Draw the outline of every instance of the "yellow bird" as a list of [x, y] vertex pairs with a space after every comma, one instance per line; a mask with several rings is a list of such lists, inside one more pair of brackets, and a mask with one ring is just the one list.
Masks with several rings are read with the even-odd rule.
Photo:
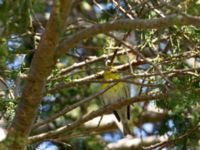
[[[122, 82], [120, 82], [105, 92], [102, 96], [104, 103], [107, 105], [111, 104], [117, 101], [121, 101], [130, 97], [130, 92], [129, 88], [127, 84]], [[116, 124], [124, 136], [131, 135], [131, 132], [128, 126], [128, 119], [130, 119], [130, 106], [124, 106], [118, 109], [113, 111], [114, 114], [116, 118], [117, 119]], [[112, 73], [111, 71], [105, 71], [103, 78], [106, 80], [113, 80], [120, 79], [120, 75], [116, 73]], [[107, 87], [108, 87], [109, 84], [107, 83], [105, 83], [101, 85], [102, 90], [103, 89]]]

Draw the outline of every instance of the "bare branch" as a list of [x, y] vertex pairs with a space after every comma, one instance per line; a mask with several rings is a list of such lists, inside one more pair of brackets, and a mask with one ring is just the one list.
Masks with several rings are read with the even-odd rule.
[[111, 105], [109, 105], [99, 110], [95, 111], [92, 112], [82, 117], [78, 120], [70, 124], [68, 124], [55, 130], [40, 134], [41, 135], [36, 135], [29, 138], [29, 142], [32, 143], [49, 139], [57, 138], [59, 135], [60, 134], [67, 131], [70, 131], [78, 127], [84, 123], [98, 116], [102, 115], [106, 113], [109, 113], [116, 109], [120, 108], [126, 105], [129, 105], [135, 103], [147, 101], [152, 100], [156, 100], [167, 96], [168, 95], [160, 94], [152, 94], [154, 95], [138, 96], [137, 96], [133, 98], [128, 99], [118, 102], [116, 102]]

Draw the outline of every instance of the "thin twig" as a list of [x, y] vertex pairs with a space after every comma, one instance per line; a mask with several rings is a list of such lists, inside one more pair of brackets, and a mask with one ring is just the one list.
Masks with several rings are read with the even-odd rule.
[[72, 130], [78, 127], [84, 123], [98, 116], [103, 115], [103, 114], [112, 112], [112, 111], [120, 108], [126, 105], [130, 105], [134, 103], [142, 102], [152, 100], [157, 100], [167, 96], [167, 94], [154, 93], [153, 95], [137, 96], [136, 96], [132, 98], [126, 99], [122, 101], [113, 103], [113, 104], [106, 106], [99, 110], [95, 111], [92, 112], [82, 117], [76, 121], [72, 123], [68, 124], [65, 125], [61, 127], [51, 131], [30, 137], [29, 140], [30, 143], [33, 143], [45, 140], [50, 138], [50, 139], [54, 138], [58, 138], [61, 133]]
[[[142, 54], [138, 51], [133, 48], [132, 47], [132, 46], [125, 41], [120, 40], [111, 34], [108, 34], [116, 40], [120, 42], [125, 46], [130, 49], [135, 53], [146, 62], [153, 66], [155, 69], [166, 82], [167, 80], [167, 84], [168, 82], [172, 87], [172, 82], [166, 77], [156, 65], [150, 61]], [[165, 87], [168, 91], [168, 87], [166, 86]]]
[[145, 150], [150, 150], [158, 148], [161, 150], [163, 148], [173, 144], [176, 143], [176, 142], [181, 140], [185, 138], [193, 133], [200, 128], [200, 125], [198, 125], [194, 127], [186, 132], [182, 135], [173, 140], [170, 140], [159, 143], [148, 147], [142, 148]]
[[[88, 82], [92, 79], [96, 79], [99, 78], [103, 76], [104, 71], [99, 71], [101, 72], [98, 72], [94, 74], [78, 79], [73, 81], [74, 82], [65, 83], [61, 83], [56, 86], [53, 88], [45, 92], [48, 93], [53, 93], [63, 88], [68, 88], [70, 87], [79, 85], [81, 82], [84, 83], [90, 83]], [[120, 65], [114, 68], [116, 71], [123, 70], [129, 67], [129, 63], [127, 63], [123, 65]], [[139, 65], [144, 64], [144, 61], [140, 60], [142, 61], [133, 61], [132, 60], [131, 65], [135, 67]]]
[[120, 2], [115, 1], [117, 0], [112, 0], [113, 4], [115, 5], [117, 9], [130, 19], [133, 20], [134, 19], [132, 15], [128, 13], [126, 12], [128, 11], [124, 10], [125, 9], [121, 7], [119, 3]]
[[[96, 78], [102, 77], [104, 72], [102, 71], [98, 72], [98, 73], [87, 76], [86, 77], [75, 80], [72, 82], [64, 84], [63, 83], [59, 84], [53, 88], [48, 90], [46, 93], [55, 93], [55, 92], [60, 90], [64, 88], [69, 88], [75, 86], [79, 86], [83, 84], [81, 83], [87, 84], [91, 83], [93, 79], [98, 79]], [[189, 69], [179, 69], [168, 71], [163, 71], [162, 74], [167, 75], [170, 77], [171, 76], [182, 74], [188, 74], [192, 75], [197, 76], [196, 74], [191, 74], [191, 71], [200, 71], [200, 68], [191, 68]], [[135, 78], [148, 77], [154, 76], [158, 76], [161, 74], [157, 73], [141, 73], [139, 74], [133, 74], [131, 75]], [[115, 72], [116, 71], [122, 70], [130, 66], [128, 65], [130, 64], [126, 64], [114, 68]], [[138, 64], [144, 64], [144, 62], [138, 62]], [[134, 67], [133, 63], [132, 64]]]
[[67, 106], [63, 109], [57, 113], [46, 119], [40, 122], [35, 124], [32, 129], [38, 128], [38, 127], [48, 123], [63, 115], [72, 110], [92, 100], [98, 96], [102, 94], [108, 90], [112, 87], [118, 83], [113, 83], [111, 84], [106, 88], [86, 98], [70, 106]]

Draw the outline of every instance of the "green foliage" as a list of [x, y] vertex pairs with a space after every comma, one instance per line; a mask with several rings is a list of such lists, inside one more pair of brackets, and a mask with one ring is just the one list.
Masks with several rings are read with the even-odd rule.
[[89, 149], [87, 150], [92, 150], [94, 148], [97, 150], [101, 150], [106, 147], [105, 146], [106, 143], [102, 143], [104, 142], [94, 136], [89, 136], [91, 137], [87, 137], [88, 142], [89, 140], [88, 145]]
[[20, 1], [3, 1], [3, 3], [4, 4], [0, 5], [0, 14], [3, 14], [1, 15], [0, 16], [0, 22], [1, 20], [4, 26], [4, 35], [8, 35], [11, 33], [17, 33], [21, 34], [26, 32], [28, 29], [28, 28], [32, 26], [31, 23], [32, 22], [31, 17], [31, 9], [32, 9], [31, 5], [31, 1], [29, 0], [24, 0]]
[[32, 9], [34, 12], [43, 13], [44, 13], [45, 7], [45, 6], [41, 0], [32, 0]]
[[113, 8], [115, 7], [112, 6], [108, 7], [109, 8], [102, 10], [104, 11], [100, 11], [100, 13], [95, 14], [97, 15], [97, 19], [99, 23], [104, 23], [108, 21], [112, 18], [112, 15], [116, 13], [116, 9]]
[[5, 39], [1, 39], [3, 40], [0, 42], [1, 46], [0, 44], [0, 75], [3, 76], [5, 75], [5, 71], [6, 69], [5, 65], [7, 60], [7, 58], [9, 54], [8, 49], [7, 51], [6, 43]]
[[183, 31], [187, 39], [191, 41], [189, 42], [200, 42], [200, 29], [192, 26], [186, 26], [188, 27], [184, 26], [186, 27], [182, 27], [182, 31]]
[[98, 137], [92, 135], [87, 137], [82, 137], [71, 140], [70, 143], [74, 143], [71, 145], [71, 149], [72, 149], [76, 150], [74, 149], [87, 150], [93, 150], [93, 149], [97, 150], [101, 150], [105, 148], [105, 144], [107, 144], [103, 142], [99, 139], [98, 138]]
[[0, 98], [0, 108], [1, 116], [4, 117], [8, 122], [9, 120], [8, 124], [10, 124], [10, 121], [13, 119], [15, 111], [14, 112], [17, 102], [16, 104], [16, 100], [5, 98]]
[[[169, 110], [169, 116], [162, 123], [160, 134], [163, 134], [169, 131], [171, 131], [173, 135], [171, 137], [175, 138], [183, 134], [193, 127], [197, 125], [200, 119], [200, 115], [198, 107], [199, 103], [200, 95], [199, 93], [194, 86], [190, 85], [187, 78], [183, 78], [180, 80], [176, 78], [173, 80], [176, 86], [175, 88], [171, 90], [167, 98], [164, 99], [160, 101], [157, 101], [157, 106], [165, 110]], [[196, 131], [195, 133], [183, 140], [175, 144], [180, 148], [188, 148], [192, 146], [190, 145], [195, 145], [194, 142], [198, 140], [200, 138], [200, 134]], [[170, 125], [169, 120], [171, 120], [172, 125], [174, 126]]]
[[[133, 47], [159, 68], [161, 72], [172, 71], [172, 78], [169, 73], [169, 78], [173, 85], [169, 92], [168, 96], [156, 102], [158, 107], [169, 112], [169, 116], [158, 123], [154, 133], [158, 133], [162, 135], [167, 133], [172, 134], [171, 139], [174, 139], [183, 134], [196, 125], [200, 121], [199, 104], [200, 95], [198, 91], [199, 86], [199, 79], [186, 74], [173, 74], [173, 70], [180, 69], [188, 69], [188, 67], [184, 62], [182, 58], [169, 59], [174, 55], [178, 55], [190, 50], [200, 50], [193, 46], [199, 45], [200, 39], [200, 29], [192, 26], [172, 26], [161, 29], [151, 29], [135, 30], [136, 38], [134, 42]], [[105, 63], [105, 59], [98, 60], [87, 65], [88, 59], [89, 60], [110, 54], [118, 49], [122, 50], [127, 49], [123, 44], [104, 34], [99, 34], [88, 39], [84, 39], [60, 58], [51, 73], [50, 78], [45, 85], [46, 89], [43, 99], [39, 108], [38, 120], [49, 117], [60, 111], [65, 107], [70, 106], [99, 91], [99, 84], [87, 81], [80, 84], [74, 84], [77, 80], [107, 69]], [[4, 0], [0, 7], [0, 75], [6, 78], [9, 84], [15, 84], [16, 80], [20, 72], [26, 74], [29, 69], [34, 53], [37, 48], [36, 35], [36, 31], [38, 36], [44, 32], [43, 27], [38, 27], [32, 26], [33, 18], [39, 14], [39, 17], [44, 16], [47, 1], [35, 0]], [[120, 11], [119, 8], [114, 6], [110, 0], [97, 1], [105, 10], [96, 9], [98, 6], [91, 1], [84, 0], [74, 6], [69, 18], [70, 23], [66, 25], [66, 28], [60, 38], [60, 42], [73, 37], [73, 34], [82, 29], [88, 28], [92, 25], [103, 23], [112, 22], [118, 19], [127, 19], [127, 15]], [[132, 8], [131, 10], [124, 2], [119, 0], [120, 7], [124, 9], [136, 19], [146, 19], [161, 18], [162, 14], [167, 15], [174, 13], [178, 13], [177, 11], [161, 4], [161, 2], [153, 0], [145, 1], [139, 1], [127, 0]], [[141, 75], [146, 74], [152, 74], [151, 77], [142, 77], [137, 81], [139, 82], [144, 80], [144, 84], [163, 84], [158, 87], [151, 86], [143, 88], [142, 95], [149, 94], [156, 92], [162, 92], [165, 86], [156, 69], [153, 69], [152, 65], [147, 63], [144, 65], [139, 64], [133, 67], [133, 72], [130, 73], [128, 67], [121, 68], [120, 73], [124, 75], [131, 74]], [[87, 134], [83, 137], [77, 136], [65, 141], [68, 144], [62, 143], [53, 143], [60, 149], [72, 149], [89, 150], [95, 149], [99, 150], [105, 148], [107, 143], [104, 143], [102, 139], [94, 135]], [[60, 127], [64, 124], [70, 123], [79, 119], [84, 115], [94, 110], [98, 110], [102, 105], [100, 96], [92, 101], [81, 106], [51, 122], [50, 127]], [[200, 7], [199, 0], [174, 0], [169, 2], [185, 13], [189, 13], [192, 15], [200, 15]], [[17, 100], [2, 98], [0, 100], [0, 110], [2, 115], [11, 123], [13, 118]], [[197, 142], [200, 138], [199, 132], [195, 132], [190, 136], [174, 144], [176, 149], [191, 149]], [[147, 110], [148, 102], [143, 108], [139, 102], [132, 107], [131, 117], [137, 124], [140, 120], [141, 114]], [[128, 62], [128, 54], [124, 54], [120, 56], [116, 55], [112, 65], [118, 67]], [[15, 64], [17, 56], [23, 54], [25, 57], [22, 67], [15, 70], [9, 66]], [[75, 66], [80, 62], [87, 64], [80, 68], [73, 69], [67, 73], [60, 74], [61, 69]], [[65, 134], [76, 133], [85, 133], [85, 128], [81, 127]], [[141, 60], [141, 58], [133, 53], [130, 57], [131, 60]], [[23, 92], [23, 85], [27, 78], [20, 80], [21, 87], [20, 88]], [[161, 48], [160, 44], [168, 45], [166, 52]], [[57, 91], [52, 91], [59, 85], [64, 85], [68, 85], [64, 88], [60, 87]], [[34, 150], [38, 144], [33, 144], [28, 146]], [[145, 55], [147, 49], [155, 55]], [[129, 33], [125, 30], [119, 30], [120, 33]], [[46, 20], [43, 18], [42, 26], [45, 25]], [[100, 75], [94, 80], [102, 80]], [[118, 38], [117, 32], [111, 32]], [[190, 72], [199, 74], [198, 70]], [[126, 41], [127, 36], [123, 38]], [[48, 57], [47, 55], [41, 57]], [[109, 56], [106, 60], [110, 59]]]
[[194, 15], [200, 15], [200, 1], [198, 0], [190, 0], [188, 4], [187, 5], [187, 13]]

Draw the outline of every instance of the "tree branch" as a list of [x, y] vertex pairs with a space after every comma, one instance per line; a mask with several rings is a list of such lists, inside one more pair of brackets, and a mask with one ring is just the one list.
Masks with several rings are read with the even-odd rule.
[[[68, 88], [74, 86], [80, 85], [80, 83], [91, 83], [91, 81], [89, 80], [96, 79], [103, 76], [104, 72], [105, 71], [100, 71], [95, 74], [90, 75], [76, 80], [72, 82], [66, 83], [61, 83], [57, 85], [53, 88], [45, 92], [48, 93], [54, 93], [59, 90], [64, 88]], [[115, 66], [115, 71], [117, 71], [125, 69], [129, 67], [129, 63], [125, 63], [127, 64], [120, 65], [116, 67]], [[142, 61], [133, 61], [132, 60], [131, 65], [135, 67], [139, 65], [144, 64], [144, 61], [140, 60]]]
[[51, 139], [56, 138], [60, 135], [58, 134], [62, 134], [63, 132], [70, 131], [78, 127], [84, 123], [98, 116], [102, 115], [106, 113], [109, 113], [116, 109], [123, 107], [121, 106], [129, 105], [135, 103], [147, 101], [152, 100], [156, 100], [167, 96], [168, 95], [160, 94], [153, 94], [155, 95], [138, 96], [118, 102], [116, 102], [111, 105], [109, 105], [99, 110], [95, 111], [92, 112], [82, 117], [78, 120], [70, 124], [66, 124], [66, 125], [55, 130], [40, 134], [41, 135], [36, 135], [29, 138], [29, 142], [32, 143], [42, 141], [47, 139]]
[[199, 130], [200, 126], [200, 125], [196, 125], [196, 126], [192, 128], [186, 132], [182, 135], [178, 137], [173, 140], [164, 141], [160, 143], [154, 145], [144, 148], [146, 150], [150, 150], [154, 149], [159, 148], [159, 150], [160, 150], [165, 147], [173, 144], [185, 138], [193, 133], [197, 130]]
[[146, 19], [133, 19], [135, 20], [126, 19], [118, 20], [113, 22], [102, 24], [93, 25], [92, 27], [79, 31], [65, 40], [57, 47], [56, 54], [56, 58], [58, 58], [64, 54], [65, 52], [71, 48], [75, 47], [78, 43], [95, 35], [100, 33], [104, 33], [115, 30], [126, 30], [145, 29], [158, 29], [175, 25], [183, 26], [184, 25], [191, 25], [199, 27], [200, 25], [200, 17], [196, 16], [191, 16], [187, 15], [182, 16], [182, 15], [173, 14], [165, 17], [166, 18]]
[[107, 145], [108, 149], [117, 150], [141, 150], [143, 146], [146, 146], [157, 143], [167, 140], [167, 136], [148, 136], [150, 137], [145, 137], [141, 139], [142, 138], [125, 138], [120, 140], [115, 143], [111, 143]]
[[78, 102], [70, 106], [67, 106], [62, 110], [48, 118], [40, 122], [35, 124], [33, 127], [34, 130], [34, 128], [38, 128], [38, 127], [50, 122], [59, 117], [76, 108], [79, 106], [83, 105], [83, 104], [88, 102], [92, 100], [96, 97], [104, 93], [115, 85], [117, 83], [113, 83], [111, 84], [106, 88], [102, 90], [101, 90], [98, 92], [82, 100], [81, 100]]
[[37, 50], [34, 55], [28, 76], [27, 80], [26, 80], [21, 99], [19, 103], [16, 111], [16, 115], [9, 131], [8, 136], [5, 142], [9, 149], [21, 150], [25, 147], [28, 135], [29, 135], [34, 121], [36, 116], [38, 107], [41, 101], [43, 94], [47, 76], [49, 75], [56, 62], [56, 60], [54, 56], [55, 52], [55, 48], [59, 39], [61, 33], [64, 26], [65, 21], [70, 11], [73, 0], [71, 1], [59, 0], [61, 1], [56, 1], [54, 5], [52, 10], [50, 19], [47, 25], [46, 30], [41, 40]]

